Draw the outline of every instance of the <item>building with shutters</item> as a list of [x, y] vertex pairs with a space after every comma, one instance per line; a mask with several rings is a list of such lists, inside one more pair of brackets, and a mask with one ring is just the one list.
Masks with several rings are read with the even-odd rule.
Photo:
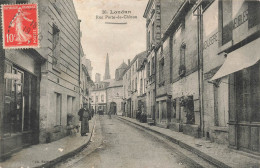
[[78, 117], [77, 113], [80, 107], [80, 74], [82, 51], [80, 40], [80, 21], [76, 13], [73, 2], [72, 0], [66, 1], [56, 1], [48, 0], [46, 1], [38, 1], [39, 9], [39, 19], [41, 43], [41, 47], [39, 51], [40, 54], [47, 58], [47, 60], [41, 67], [40, 97], [39, 132], [39, 141], [43, 143], [57, 140], [67, 135], [67, 128], [68, 116], [71, 115], [76, 118]]
[[50, 142], [61, 138], [67, 135], [67, 118], [69, 113], [77, 117], [77, 112], [79, 108], [80, 56], [80, 24], [72, 0], [66, 2], [49, 0], [45, 1], [31, 0], [13, 0], [0, 2], [5, 4], [12, 3], [38, 3], [39, 25], [39, 36], [40, 48], [35, 49], [15, 50], [5, 50], [1, 49], [1, 63], [0, 67], [1, 71], [0, 76], [1, 89], [0, 93], [2, 98], [0, 107], [1, 121], [0, 131], [1, 135], [1, 157], [4, 157], [21, 148], [33, 144]]
[[258, 47], [260, 44], [259, 34], [260, 15], [259, 13], [260, 1], [252, 1], [216, 0], [214, 1], [199, 1], [197, 7], [194, 11], [199, 12], [203, 22], [200, 22], [202, 29], [200, 33], [204, 37], [200, 44], [200, 48], [202, 49], [203, 63], [203, 102], [202, 106], [204, 111], [203, 119], [204, 123], [203, 128], [204, 136], [215, 142], [226, 144], [230, 147], [235, 149], [242, 150], [247, 152], [259, 154], [260, 150], [260, 129], [259, 124], [260, 120], [259, 111], [259, 60]]

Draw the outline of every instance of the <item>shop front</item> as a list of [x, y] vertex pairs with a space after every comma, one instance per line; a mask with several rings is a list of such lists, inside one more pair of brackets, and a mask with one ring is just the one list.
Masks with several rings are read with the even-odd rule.
[[251, 153], [260, 154], [260, 115], [259, 111], [260, 107], [260, 66], [259, 64], [260, 56], [258, 52], [258, 46], [260, 46], [260, 39], [258, 38], [254, 40], [238, 49], [231, 52], [227, 54], [227, 58], [222, 66], [212, 79], [215, 80], [222, 78], [225, 76], [229, 75], [229, 117], [229, 147], [249, 152]]
[[1, 122], [2, 122], [1, 135], [1, 159], [26, 146], [38, 143], [39, 116], [39, 82], [41, 59], [39, 54], [34, 50], [6, 50], [5, 52], [4, 67], [0, 67], [4, 69], [4, 73], [0, 75], [4, 75], [4, 80], [0, 81], [4, 86], [4, 92], [0, 94], [3, 94], [4, 100]]

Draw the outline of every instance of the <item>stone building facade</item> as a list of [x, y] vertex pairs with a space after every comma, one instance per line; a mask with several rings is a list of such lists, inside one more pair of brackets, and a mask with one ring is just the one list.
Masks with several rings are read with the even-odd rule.
[[141, 102], [146, 104], [146, 101], [144, 97], [144, 91], [141, 95], [141, 90], [144, 87], [140, 87], [142, 82], [143, 85], [145, 80], [144, 71], [144, 61], [146, 61], [147, 52], [145, 51], [136, 55], [132, 61], [128, 64], [128, 66], [125, 71], [122, 75], [123, 75], [122, 80], [123, 78], [123, 90], [124, 96], [123, 94], [124, 106], [124, 113], [126, 113], [126, 116], [134, 118], [136, 118], [136, 115], [139, 109], [140, 112], [141, 105], [138, 106], [138, 101]]
[[[163, 0], [165, 1], [157, 0], [149, 0], [143, 16], [146, 20], [146, 39], [147, 53], [148, 51], [146, 70], [147, 70], [146, 74], [147, 78], [147, 97], [146, 95], [148, 122], [153, 123], [155, 122], [156, 114], [155, 115], [156, 107], [156, 103], [155, 105], [156, 99], [156, 82], [155, 78], [156, 74], [156, 63], [157, 61], [156, 56], [158, 51], [158, 47], [156, 46], [160, 45], [161, 41], [162, 34], [164, 34], [167, 29], [167, 27], [170, 23], [172, 16], [174, 16], [179, 8], [179, 7], [183, 2], [184, 1], [179, 1]], [[158, 117], [157, 120], [158, 122]]]
[[[94, 87], [92, 87], [91, 92], [91, 105], [95, 112], [102, 111], [100, 112], [106, 114], [110, 111], [113, 114], [121, 115], [123, 114], [124, 104], [123, 98], [124, 93], [123, 82], [123, 73], [124, 75], [126, 68], [127, 70], [127, 65], [123, 62], [115, 71], [115, 79], [109, 79], [98, 82], [95, 82]], [[106, 65], [110, 64], [106, 61]], [[98, 75], [98, 78], [100, 78], [100, 75]]]
[[[147, 50], [148, 54], [146, 67], [147, 71], [147, 104], [148, 118], [154, 119], [156, 125], [182, 132], [195, 137], [202, 137], [218, 143], [226, 144], [232, 148], [241, 150], [255, 154], [259, 154], [260, 131], [259, 124], [259, 84], [260, 80], [259, 73], [259, 60], [258, 47], [260, 42], [259, 37], [260, 32], [259, 27], [260, 22], [259, 13], [260, 1], [248, 1], [244, 0], [240, 1], [231, 0], [191, 1], [185, 1], [171, 2], [176, 4], [170, 8], [172, 13], [165, 14], [162, 6], [170, 6], [169, 2], [161, 1], [149, 1], [144, 15], [147, 21]], [[157, 38], [151, 37], [154, 19], [160, 26], [153, 35], [160, 32], [160, 37], [157, 43], [151, 42], [151, 39], [157, 40]], [[151, 108], [152, 100], [150, 92], [155, 89], [155, 111], [154, 116]], [[155, 56], [155, 71], [151, 73], [153, 58]], [[167, 26], [163, 27], [165, 18], [168, 22]], [[153, 73], [155, 80], [152, 77]]]
[[40, 99], [40, 112], [39, 116], [40, 122], [40, 142], [48, 142], [62, 138], [66, 135], [67, 118], [70, 114], [76, 117], [79, 109], [80, 101], [79, 96], [80, 86], [80, 54], [81, 50], [80, 37], [80, 22], [76, 13], [73, 2], [72, 0], [66, 1], [57, 1], [48, 0], [44, 1], [38, 1], [39, 7], [39, 21], [40, 29], [41, 47], [39, 50], [40, 54], [48, 58], [41, 68]]
[[[207, 2], [199, 2], [195, 12], [202, 13], [201, 17], [204, 22], [200, 22], [202, 29], [200, 33], [203, 35], [203, 40], [201, 40], [200, 47], [202, 49], [203, 63], [203, 87], [204, 126], [203, 130], [204, 136], [215, 142], [229, 145], [229, 147], [252, 153], [259, 154], [260, 150], [259, 145], [260, 140], [259, 133], [260, 128], [258, 124], [260, 118], [258, 109], [259, 103], [259, 60], [258, 47], [260, 43], [259, 36], [260, 31], [259, 26], [260, 22], [259, 13], [260, 1], [236, 1], [230, 0], [226, 1], [218, 0]], [[213, 16], [212, 13], [216, 13], [218, 17]]]
[[107, 106], [106, 104], [107, 100], [106, 89], [109, 83], [100, 81], [102, 82], [95, 82], [93, 87], [91, 89], [91, 108], [94, 109], [95, 113], [103, 113], [107, 111]]
[[123, 80], [123, 76], [126, 71], [128, 65], [123, 62], [115, 71], [115, 79], [111, 80], [107, 88], [107, 113], [109, 109], [112, 114], [123, 115], [124, 109], [124, 93]]
[[[1, 137], [8, 137], [1, 139], [1, 157], [4, 157], [21, 148], [32, 144], [50, 142], [61, 138], [67, 135], [67, 120], [68, 114], [76, 116], [79, 108], [80, 55], [80, 26], [78, 18], [74, 8], [73, 1], [69, 0], [65, 2], [48, 0], [44, 1], [32, 0], [17, 1], [13, 0], [11, 1], [4, 1], [3, 3], [38, 3], [39, 25], [39, 36], [40, 48], [35, 49], [17, 50], [5, 50], [1, 49], [1, 61], [1, 70], [5, 70], [0, 73], [1, 79], [6, 78], [0, 82], [5, 89], [0, 91], [0, 94], [5, 94], [0, 106], [1, 120]], [[17, 108], [17, 116], [13, 116], [8, 113], [13, 107]], [[14, 99], [9, 94], [17, 96]]]
[[[168, 126], [174, 130], [179, 131], [183, 131], [183, 133], [191, 135], [195, 137], [199, 137], [200, 121], [199, 98], [199, 82], [198, 59], [198, 45], [197, 24], [197, 18], [193, 15], [192, 8], [194, 6], [194, 2], [190, 1], [184, 1], [179, 7], [178, 13], [173, 18], [170, 25], [166, 31], [164, 37], [166, 44], [163, 44], [163, 49], [162, 53], [169, 50], [169, 54], [165, 54], [171, 57], [165, 57], [165, 61], [166, 75], [164, 76], [169, 76], [169, 78], [165, 80], [165, 86], [162, 90], [168, 95], [168, 105], [166, 109], [171, 111], [165, 114], [167, 118]], [[160, 67], [160, 63], [156, 66]], [[170, 45], [168, 50], [167, 45]], [[173, 100], [169, 100], [170, 98]]]

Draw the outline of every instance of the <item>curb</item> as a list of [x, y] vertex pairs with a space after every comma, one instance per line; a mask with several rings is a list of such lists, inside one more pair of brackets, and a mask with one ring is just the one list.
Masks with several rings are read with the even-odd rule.
[[87, 147], [92, 137], [92, 133], [93, 134], [96, 123], [96, 118], [95, 116], [94, 124], [93, 124], [91, 133], [89, 138], [86, 143], [74, 150], [57, 158], [47, 162], [47, 163], [34, 167], [35, 168], [50, 168], [62, 161], [69, 158], [70, 157], [76, 154], [82, 150], [86, 147]]
[[160, 135], [165, 138], [169, 140], [183, 148], [197, 155], [203, 159], [216, 166], [222, 168], [231, 168], [231, 167], [220, 161], [214, 158], [199, 150], [193, 147], [186, 143], [182, 142], [181, 141], [167, 135], [152, 129], [147, 126], [144, 126], [134, 122], [128, 120], [120, 116], [118, 116], [118, 119], [120, 119], [136, 125], [141, 127], [145, 129]]

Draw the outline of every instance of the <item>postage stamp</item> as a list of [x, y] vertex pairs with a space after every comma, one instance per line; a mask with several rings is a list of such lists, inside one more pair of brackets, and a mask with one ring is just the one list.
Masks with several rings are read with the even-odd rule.
[[38, 48], [39, 46], [38, 31], [38, 9], [37, 4], [14, 4], [10, 5], [2, 5], [2, 20], [3, 42], [3, 48], [5, 49], [20, 48]]

